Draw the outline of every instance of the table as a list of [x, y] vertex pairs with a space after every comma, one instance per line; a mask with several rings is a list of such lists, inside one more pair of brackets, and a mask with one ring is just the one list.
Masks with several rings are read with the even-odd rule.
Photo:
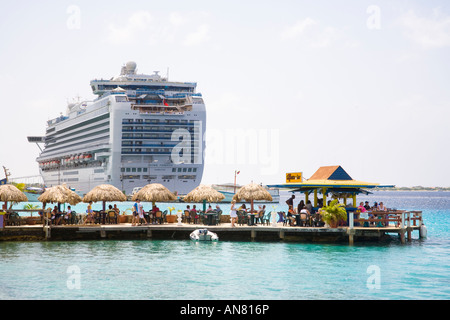
[[259, 214], [257, 213], [250, 213], [248, 214], [250, 218], [248, 222], [248, 225], [251, 226], [256, 225], [255, 221], [255, 217]]
[[207, 225], [214, 225], [213, 221], [213, 217], [218, 214], [214, 212], [210, 212], [212, 213], [205, 213], [205, 214], [207, 218]]
[[294, 217], [295, 215], [296, 222], [296, 226], [300, 226], [301, 223], [300, 218], [300, 214], [296, 213], [298, 214], [293, 214]]

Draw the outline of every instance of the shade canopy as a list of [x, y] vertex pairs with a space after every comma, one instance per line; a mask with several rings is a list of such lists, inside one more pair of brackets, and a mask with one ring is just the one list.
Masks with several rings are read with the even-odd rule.
[[135, 201], [137, 200], [149, 202], [167, 202], [174, 201], [177, 199], [176, 195], [171, 192], [171, 191], [161, 184], [156, 183], [152, 183], [145, 186], [132, 196], [132, 200]]
[[183, 199], [183, 201], [188, 202], [200, 202], [205, 201], [210, 203], [213, 202], [218, 202], [222, 201], [225, 197], [223, 194], [214, 189], [210, 186], [206, 185], [200, 185], [186, 195]]
[[87, 203], [92, 201], [93, 202], [101, 201], [105, 202], [118, 201], [126, 201], [127, 199], [124, 193], [117, 188], [112, 185], [107, 184], [103, 184], [95, 187], [90, 191], [83, 197], [83, 202]]
[[239, 201], [246, 200], [244, 201], [262, 200], [273, 201], [272, 197], [268, 191], [262, 186], [258, 184], [252, 183], [250, 183], [240, 188], [233, 197], [233, 200]]
[[72, 205], [75, 205], [83, 200], [81, 197], [73, 191], [63, 185], [59, 185], [52, 187], [48, 188], [38, 197], [38, 201], [45, 203], [68, 203]]
[[245, 185], [239, 189], [233, 197], [233, 200], [238, 201], [238, 202], [243, 200], [248, 201], [250, 201], [251, 205], [251, 212], [254, 212], [253, 206], [254, 200], [262, 200], [273, 201], [272, 197], [268, 191], [262, 186], [258, 184], [252, 183]]
[[4, 185], [0, 185], [0, 201], [7, 202], [24, 202], [28, 201], [28, 199], [25, 194], [21, 191], [15, 186], [10, 184], [6, 184]]

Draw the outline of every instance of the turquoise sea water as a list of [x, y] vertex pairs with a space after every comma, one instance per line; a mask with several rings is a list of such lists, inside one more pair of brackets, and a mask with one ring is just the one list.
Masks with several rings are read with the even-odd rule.
[[[417, 233], [413, 233], [413, 241], [403, 246], [395, 237], [390, 243], [356, 244], [352, 246], [344, 244], [323, 244], [268, 242], [238, 242], [196, 243], [189, 241], [164, 241], [146, 240], [124, 241], [38, 242], [0, 242], [0, 299], [145, 299], [175, 300], [180, 299], [246, 299], [250, 300], [271, 299], [362, 299], [367, 300], [394, 299], [450, 299], [450, 193], [440, 192], [377, 192], [357, 200], [382, 201], [389, 207], [423, 211], [429, 237], [419, 240]], [[288, 197], [283, 195], [281, 203]]]

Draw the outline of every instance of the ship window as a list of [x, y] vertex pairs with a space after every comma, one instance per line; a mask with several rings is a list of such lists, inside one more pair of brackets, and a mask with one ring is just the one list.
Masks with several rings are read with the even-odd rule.
[[193, 168], [193, 172], [197, 172], [197, 168]]
[[137, 172], [142, 172], [142, 168], [137, 168]]
[[127, 102], [127, 98], [124, 96], [116, 96], [115, 99], [116, 97], [116, 102]]
[[172, 172], [176, 172], [176, 168], [172, 168]]
[[132, 172], [136, 172], [136, 168], [132, 168]]
[[126, 172], [131, 172], [131, 169], [130, 168], [126, 168]]
[[187, 168], [183, 168], [183, 172], [187, 172]]
[[143, 170], [142, 168], [143, 172], [147, 172], [147, 168], [143, 168]]
[[188, 172], [192, 172], [192, 168], [188, 168]]
[[181, 168], [178, 168], [178, 172], [181, 172]]

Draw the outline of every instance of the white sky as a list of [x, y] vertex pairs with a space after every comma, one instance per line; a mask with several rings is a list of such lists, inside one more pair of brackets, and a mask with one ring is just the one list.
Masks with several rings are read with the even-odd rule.
[[265, 184], [284, 183], [286, 172], [303, 172], [308, 179], [321, 165], [341, 165], [354, 179], [400, 186], [450, 186], [449, 152], [450, 124], [450, 7], [448, 1], [258, 1], [94, 1], [11, 1], [3, 4], [0, 13], [0, 70], [1, 117], [0, 164], [10, 169], [13, 177], [37, 175], [38, 146], [27, 142], [27, 135], [44, 135], [47, 120], [65, 112], [67, 101], [77, 96], [93, 99], [88, 81], [95, 78], [109, 78], [118, 74], [122, 65], [131, 59], [137, 63], [139, 73], [151, 73], [157, 69], [165, 76], [168, 67], [170, 80], [197, 82], [207, 106], [207, 145], [203, 183], [234, 182], [234, 170], [240, 170], [237, 183], [260, 182]]

